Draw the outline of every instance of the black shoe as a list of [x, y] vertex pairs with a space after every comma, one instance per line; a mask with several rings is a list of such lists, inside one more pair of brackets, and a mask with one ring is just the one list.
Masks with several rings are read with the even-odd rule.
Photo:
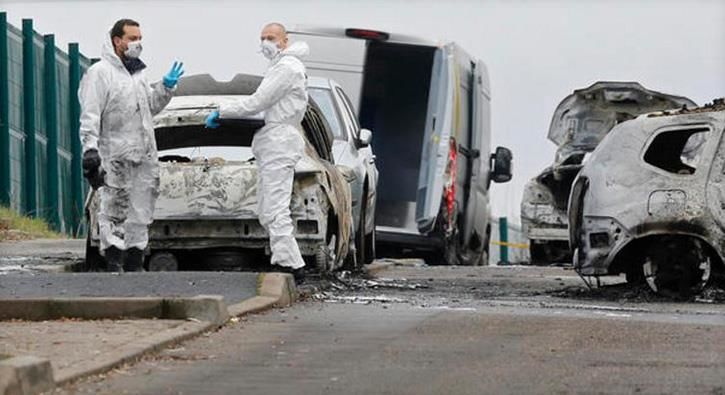
[[124, 254], [123, 251], [114, 246], [112, 246], [104, 250], [105, 259], [107, 266], [107, 272], [117, 272], [122, 273], [124, 272], [123, 257]]
[[144, 257], [144, 251], [138, 248], [131, 248], [126, 250], [124, 260], [124, 269], [129, 272], [144, 271], [143, 265]]
[[288, 267], [281, 266], [277, 266], [277, 271], [285, 273], [288, 273], [293, 275], [295, 282], [298, 285], [304, 282], [306, 275], [305, 267], [300, 267], [302, 268], [295, 269]]
[[297, 285], [302, 284], [305, 280], [306, 276], [306, 272], [304, 267], [301, 268], [295, 269], [294, 268], [291, 272], [294, 278], [296, 286]]

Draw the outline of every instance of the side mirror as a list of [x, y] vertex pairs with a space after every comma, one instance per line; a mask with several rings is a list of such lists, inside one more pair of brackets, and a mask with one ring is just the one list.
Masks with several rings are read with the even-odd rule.
[[504, 183], [510, 181], [512, 177], [512, 153], [508, 148], [502, 147], [497, 147], [495, 153], [491, 155], [491, 159], [492, 163], [491, 168], [491, 179], [497, 183]]
[[359, 138], [358, 140], [361, 147], [366, 147], [370, 145], [372, 141], [372, 133], [369, 129], [361, 128], [359, 132]]

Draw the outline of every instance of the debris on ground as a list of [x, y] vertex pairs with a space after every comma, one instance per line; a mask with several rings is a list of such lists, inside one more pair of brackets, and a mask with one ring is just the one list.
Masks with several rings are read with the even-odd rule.
[[568, 286], [558, 290], [547, 291], [550, 296], [570, 299], [601, 300], [618, 302], [643, 303], [689, 302], [706, 303], [725, 303], [725, 290], [714, 286], [708, 286], [701, 293], [687, 297], [674, 298], [670, 296], [658, 294], [651, 290], [647, 284], [635, 284], [622, 283], [618, 284], [606, 285], [590, 289], [576, 286]]

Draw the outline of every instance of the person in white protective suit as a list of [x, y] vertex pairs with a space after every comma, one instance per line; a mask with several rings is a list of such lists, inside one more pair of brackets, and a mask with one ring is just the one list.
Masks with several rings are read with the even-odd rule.
[[105, 256], [109, 272], [138, 271], [143, 269], [144, 251], [148, 242], [148, 227], [151, 223], [159, 187], [158, 160], [152, 118], [168, 104], [178, 80], [183, 73], [182, 63], [175, 63], [162, 82], [151, 87], [144, 74], [145, 65], [139, 58], [141, 51], [141, 31], [138, 23], [129, 19], [123, 19], [116, 22], [104, 41], [101, 60], [90, 67], [83, 78], [78, 93], [81, 106], [80, 125], [80, 135], [83, 148], [83, 158], [82, 163], [84, 175], [99, 195], [100, 210], [98, 216], [101, 254]]
[[260, 85], [254, 94], [222, 106], [208, 116], [206, 124], [210, 128], [218, 128], [220, 118], [237, 118], [264, 112], [265, 126], [254, 135], [252, 149], [258, 168], [257, 192], [259, 221], [270, 234], [271, 264], [280, 266], [293, 273], [298, 281], [302, 280], [305, 265], [295, 238], [290, 206], [295, 165], [302, 157], [305, 145], [301, 125], [308, 103], [306, 70], [300, 58], [308, 54], [309, 50], [307, 44], [300, 42], [289, 44], [286, 31], [282, 24], [270, 23], [264, 27], [261, 33], [261, 53], [271, 62]]

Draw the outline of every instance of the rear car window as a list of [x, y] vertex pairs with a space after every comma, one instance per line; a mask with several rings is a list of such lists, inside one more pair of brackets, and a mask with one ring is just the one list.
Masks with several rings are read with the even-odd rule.
[[694, 174], [698, 166], [704, 163], [701, 159], [709, 129], [702, 127], [703, 128], [681, 129], [662, 132], [655, 137], [649, 146], [644, 156], [644, 160], [649, 164], [671, 173], [682, 175]]

